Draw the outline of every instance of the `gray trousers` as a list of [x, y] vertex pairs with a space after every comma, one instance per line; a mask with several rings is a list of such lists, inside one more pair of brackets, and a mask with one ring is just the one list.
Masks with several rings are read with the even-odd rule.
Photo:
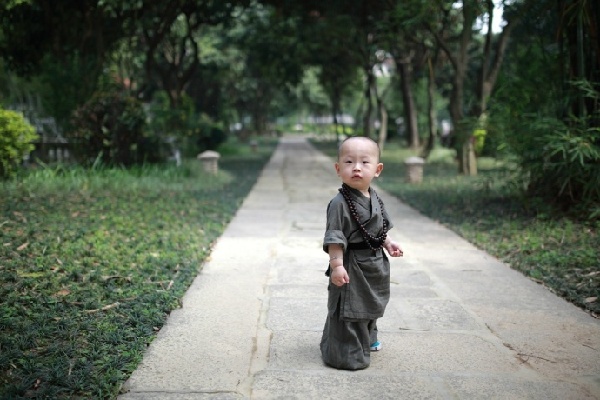
[[332, 315], [327, 317], [324, 328], [320, 347], [323, 360], [326, 364], [337, 369], [356, 370], [367, 368], [370, 364], [370, 344], [377, 342], [377, 330], [376, 319], [372, 320], [344, 320], [339, 316], [340, 310], [339, 304], [336, 310]]

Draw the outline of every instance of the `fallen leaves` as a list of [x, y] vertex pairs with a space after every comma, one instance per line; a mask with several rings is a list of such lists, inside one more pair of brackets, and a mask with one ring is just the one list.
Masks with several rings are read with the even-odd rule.
[[54, 297], [62, 297], [66, 296], [70, 294], [70, 291], [67, 289], [62, 289], [60, 290], [54, 294]]
[[85, 313], [92, 314], [90, 313], [95, 313], [101, 311], [106, 311], [119, 306], [120, 304], [119, 302], [115, 302], [115, 303], [110, 304], [102, 307], [98, 309], [86, 310], [85, 309]]
[[23, 213], [17, 211], [13, 211], [13, 215], [19, 219], [23, 223], [27, 223], [27, 220]]
[[17, 271], [17, 275], [22, 278], [39, 278], [44, 276], [45, 275], [44, 272], [29, 272]]
[[132, 277], [130, 276], [111, 275], [109, 276], [102, 276], [102, 278], [101, 279], [106, 282], [111, 280], [115, 280], [124, 281], [131, 283], [132, 281]]

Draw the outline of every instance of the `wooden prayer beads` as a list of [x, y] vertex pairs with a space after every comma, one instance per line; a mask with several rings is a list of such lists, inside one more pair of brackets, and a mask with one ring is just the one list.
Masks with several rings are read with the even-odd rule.
[[[383, 230], [381, 236], [374, 236], [369, 233], [364, 226], [364, 225], [359, 219], [358, 213], [356, 209], [356, 205], [351, 196], [350, 191], [347, 185], [343, 184], [339, 190], [347, 203], [351, 214], [353, 218], [357, 223], [365, 241], [371, 250], [375, 251], [382, 248], [387, 237], [387, 224], [384, 218], [383, 220]], [[380, 198], [376, 195], [378, 201], [380, 205], [382, 213], [384, 208], [383, 204]]]

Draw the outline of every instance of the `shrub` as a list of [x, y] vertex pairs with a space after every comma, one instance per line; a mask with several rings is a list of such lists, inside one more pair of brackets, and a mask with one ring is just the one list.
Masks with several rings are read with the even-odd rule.
[[72, 122], [74, 130], [72, 135], [82, 141], [80, 153], [88, 162], [97, 159], [108, 165], [119, 164], [127, 166], [145, 161], [144, 156], [138, 148], [143, 140], [143, 130], [145, 123], [145, 113], [140, 102], [134, 98], [120, 93], [96, 93], [88, 102], [75, 111]]
[[589, 206], [600, 203], [600, 147], [596, 141], [600, 134], [600, 129], [591, 127], [576, 122], [570, 126], [564, 125], [558, 129], [548, 130], [538, 136], [538, 146], [533, 149], [537, 150], [529, 153], [531, 157], [525, 167], [531, 173], [529, 190], [537, 194], [550, 197], [555, 196], [560, 203], [567, 206], [578, 204]]
[[215, 150], [223, 143], [227, 140], [227, 134], [221, 127], [221, 125], [215, 122], [205, 114], [196, 114], [194, 113], [187, 116], [184, 127], [179, 131], [172, 131], [174, 140], [174, 145], [181, 150], [183, 156], [187, 158], [191, 157], [195, 157], [200, 153], [206, 150]]
[[482, 155], [483, 153], [487, 131], [484, 129], [475, 129], [473, 132], [473, 139], [474, 143], [475, 151], [478, 156]]
[[181, 150], [184, 157], [194, 157], [199, 153], [207, 149], [214, 150], [227, 140], [227, 135], [220, 124], [216, 122], [206, 114], [197, 112], [191, 97], [184, 96], [179, 106], [172, 109], [167, 96], [164, 92], [157, 92], [149, 109], [150, 119], [149, 129], [155, 138], [162, 138], [162, 141], [171, 143], [175, 147]]
[[20, 113], [12, 111], [0, 109], [0, 178], [8, 178], [14, 175], [18, 166], [25, 155], [32, 151], [34, 147], [32, 143], [38, 136], [34, 129], [24, 118]]
[[[528, 199], [560, 206], [563, 210], [571, 212], [579, 217], [594, 219], [600, 217], [600, 129], [599, 125], [600, 115], [597, 106], [595, 112], [583, 117], [571, 115], [561, 118], [544, 116], [539, 113], [523, 113], [511, 106], [502, 106], [496, 105], [490, 127], [494, 136], [498, 137], [503, 145], [499, 148], [499, 152], [507, 152], [515, 157], [515, 161], [519, 164], [521, 173], [515, 175], [514, 186], [525, 189]], [[598, 103], [600, 93], [590, 90], [585, 95]]]
[[203, 114], [201, 114], [197, 121], [197, 125], [193, 130], [193, 136], [197, 138], [198, 151], [200, 152], [206, 150], [215, 150], [227, 140], [227, 135], [220, 125], [221, 124], [216, 123], [209, 117]]
[[518, 118], [519, 124], [512, 124], [510, 135], [506, 135], [510, 147], [517, 157], [522, 173], [517, 176], [516, 184], [525, 188], [530, 198], [540, 198], [560, 206], [565, 210], [572, 210], [587, 218], [596, 218], [596, 210], [600, 205], [600, 144], [598, 140], [600, 129], [590, 126], [586, 122], [572, 119], [566, 123], [557, 119], [534, 116], [523, 116]]

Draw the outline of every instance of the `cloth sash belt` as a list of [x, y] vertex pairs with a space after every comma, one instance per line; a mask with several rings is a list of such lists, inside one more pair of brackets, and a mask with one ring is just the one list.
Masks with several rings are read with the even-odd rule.
[[366, 250], [370, 249], [370, 248], [367, 242], [363, 241], [364, 242], [354, 243], [348, 243], [347, 248], [349, 250]]

